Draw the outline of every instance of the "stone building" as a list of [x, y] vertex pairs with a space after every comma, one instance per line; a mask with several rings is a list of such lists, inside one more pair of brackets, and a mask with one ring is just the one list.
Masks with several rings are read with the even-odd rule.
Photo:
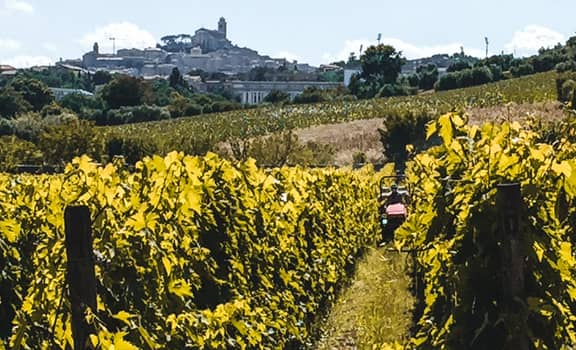
[[222, 16], [219, 21], [217, 30], [211, 30], [203, 28], [197, 29], [194, 36], [193, 36], [191, 41], [192, 47], [199, 47], [204, 54], [223, 49], [229, 49], [233, 47], [232, 43], [227, 39], [227, 24], [225, 19]]
[[[307, 81], [235, 81], [227, 83], [213, 82], [212, 85], [223, 85], [223, 87], [232, 91], [234, 95], [240, 96], [241, 103], [251, 105], [257, 104], [261, 103], [268, 94], [275, 90], [284, 92], [290, 95], [291, 99], [300, 94], [307, 88], [312, 87], [324, 90], [325, 89], [334, 89], [342, 86], [342, 83]], [[215, 87], [208, 86], [208, 90]], [[210, 85], [210, 81], [206, 84]]]

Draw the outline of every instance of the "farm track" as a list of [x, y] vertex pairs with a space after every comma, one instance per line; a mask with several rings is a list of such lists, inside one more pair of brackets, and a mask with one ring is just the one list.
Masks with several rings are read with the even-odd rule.
[[340, 295], [326, 319], [322, 329], [322, 336], [314, 349], [319, 350], [348, 350], [381, 348], [384, 344], [397, 342], [401, 344], [409, 337], [409, 330], [412, 320], [412, 309], [414, 302], [414, 298], [410, 291], [410, 281], [406, 256], [402, 253], [387, 251], [385, 247], [369, 250], [363, 259], [359, 260], [354, 280]]

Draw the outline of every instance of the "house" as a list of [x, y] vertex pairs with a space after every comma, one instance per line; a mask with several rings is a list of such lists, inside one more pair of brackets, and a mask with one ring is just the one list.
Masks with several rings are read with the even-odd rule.
[[10, 77], [16, 75], [17, 71], [18, 70], [14, 67], [9, 65], [0, 65], [0, 76], [5, 77]]
[[51, 87], [50, 89], [56, 100], [57, 101], [61, 100], [64, 96], [71, 94], [78, 94], [87, 96], [91, 97], [95, 95], [94, 94], [90, 92], [84, 90], [78, 89], [55, 88]]

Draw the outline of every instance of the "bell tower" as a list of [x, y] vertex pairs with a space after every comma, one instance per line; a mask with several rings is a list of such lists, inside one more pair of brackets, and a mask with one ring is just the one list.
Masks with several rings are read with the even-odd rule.
[[222, 33], [224, 36], [225, 38], [227, 35], [227, 25], [226, 21], [224, 17], [221, 17], [218, 23], [218, 32]]

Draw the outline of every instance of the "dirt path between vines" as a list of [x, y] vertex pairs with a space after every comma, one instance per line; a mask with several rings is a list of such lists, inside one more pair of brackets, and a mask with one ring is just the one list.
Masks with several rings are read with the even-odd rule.
[[370, 249], [363, 259], [359, 261], [353, 282], [339, 297], [326, 319], [322, 328], [322, 335], [315, 349], [320, 350], [344, 350], [381, 349], [383, 345], [397, 342], [401, 344], [409, 338], [409, 330], [412, 320], [412, 308], [415, 300], [410, 291], [410, 278], [405, 254], [386, 250], [386, 248]]

